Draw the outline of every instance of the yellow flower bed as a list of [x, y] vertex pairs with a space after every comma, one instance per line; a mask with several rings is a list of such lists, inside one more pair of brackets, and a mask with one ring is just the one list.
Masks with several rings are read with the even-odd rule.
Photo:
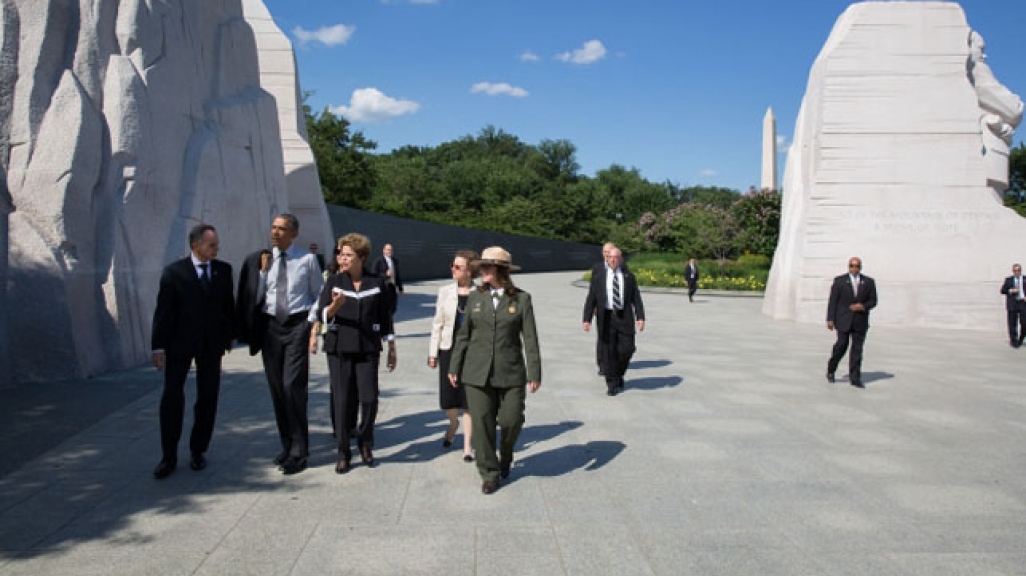
[[[735, 278], [731, 277], [714, 277], [704, 276], [699, 279], [698, 289], [738, 291], [765, 291], [766, 286], [764, 282], [752, 276]], [[641, 268], [631, 270], [635, 275], [640, 286], [671, 287], [679, 288], [688, 286], [683, 275], [662, 271]]]

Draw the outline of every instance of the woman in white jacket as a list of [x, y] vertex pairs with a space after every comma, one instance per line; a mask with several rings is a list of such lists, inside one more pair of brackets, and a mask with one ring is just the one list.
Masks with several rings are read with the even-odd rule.
[[429, 345], [428, 366], [439, 369], [439, 393], [440, 407], [445, 410], [449, 420], [449, 426], [443, 439], [443, 447], [450, 448], [462, 418], [464, 428], [463, 457], [465, 462], [473, 461], [471, 449], [471, 423], [463, 384], [457, 381], [455, 386], [451, 384], [448, 378], [448, 372], [453, 340], [464, 318], [468, 296], [473, 287], [473, 271], [470, 263], [478, 259], [478, 253], [468, 250], [462, 250], [457, 252], [451, 265], [451, 273], [455, 283], [446, 284], [439, 289]]

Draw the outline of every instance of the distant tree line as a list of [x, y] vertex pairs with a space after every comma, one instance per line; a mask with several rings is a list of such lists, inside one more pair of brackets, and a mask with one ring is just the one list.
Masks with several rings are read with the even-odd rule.
[[1004, 201], [1005, 205], [1014, 209], [1022, 216], [1026, 216], [1026, 145], [1022, 143], [1010, 150], [1009, 161], [1009, 188], [1005, 195]]
[[543, 140], [534, 146], [490, 125], [478, 133], [432, 147], [405, 146], [388, 153], [374, 153], [377, 144], [352, 128], [346, 119], [326, 109], [317, 114], [304, 105], [310, 144], [316, 160], [326, 202], [382, 213], [468, 227], [596, 244], [612, 239], [629, 250], [652, 250], [676, 252], [699, 258], [726, 258], [746, 253], [772, 256], [779, 226], [780, 196], [772, 191], [753, 191], [743, 195], [729, 188], [696, 186], [681, 187], [669, 182], [653, 183], [643, 178], [637, 169], [614, 164], [590, 177], [580, 174], [574, 144], [567, 140]]

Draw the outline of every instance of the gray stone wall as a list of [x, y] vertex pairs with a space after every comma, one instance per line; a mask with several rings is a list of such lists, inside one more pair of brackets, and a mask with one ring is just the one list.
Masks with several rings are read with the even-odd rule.
[[472, 249], [480, 253], [486, 247], [498, 245], [511, 252], [513, 263], [523, 268], [519, 273], [565, 270], [585, 270], [601, 260], [601, 246], [484, 231], [372, 213], [345, 207], [328, 205], [328, 211], [336, 238], [348, 232], [358, 232], [368, 236], [372, 243], [372, 261], [379, 256], [384, 243], [391, 243], [399, 260], [404, 281], [449, 277], [449, 265], [455, 252], [461, 249]]
[[[150, 326], [162, 266], [188, 253], [187, 230], [201, 221], [216, 225], [220, 235], [222, 259], [237, 264], [247, 252], [266, 244], [271, 216], [291, 209], [290, 195], [318, 198], [319, 190], [299, 192], [287, 181], [276, 99], [262, 87], [258, 41], [239, 0], [92, 0], [4, 0], [0, 5], [0, 160], [3, 170], [0, 192], [0, 248], [0, 303], [0, 378], [23, 381], [79, 377], [147, 361], [150, 355]], [[319, 240], [328, 236], [326, 216], [319, 232], [314, 218], [308, 218], [303, 232]], [[282, 35], [264, 35], [283, 54]]]

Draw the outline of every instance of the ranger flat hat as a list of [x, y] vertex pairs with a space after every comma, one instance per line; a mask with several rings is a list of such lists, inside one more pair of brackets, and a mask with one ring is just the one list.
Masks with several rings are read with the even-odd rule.
[[472, 262], [475, 267], [482, 265], [492, 265], [505, 267], [511, 270], [520, 270], [520, 267], [512, 264], [511, 260], [511, 256], [509, 252], [498, 246], [485, 248], [482, 253], [481, 258]]

